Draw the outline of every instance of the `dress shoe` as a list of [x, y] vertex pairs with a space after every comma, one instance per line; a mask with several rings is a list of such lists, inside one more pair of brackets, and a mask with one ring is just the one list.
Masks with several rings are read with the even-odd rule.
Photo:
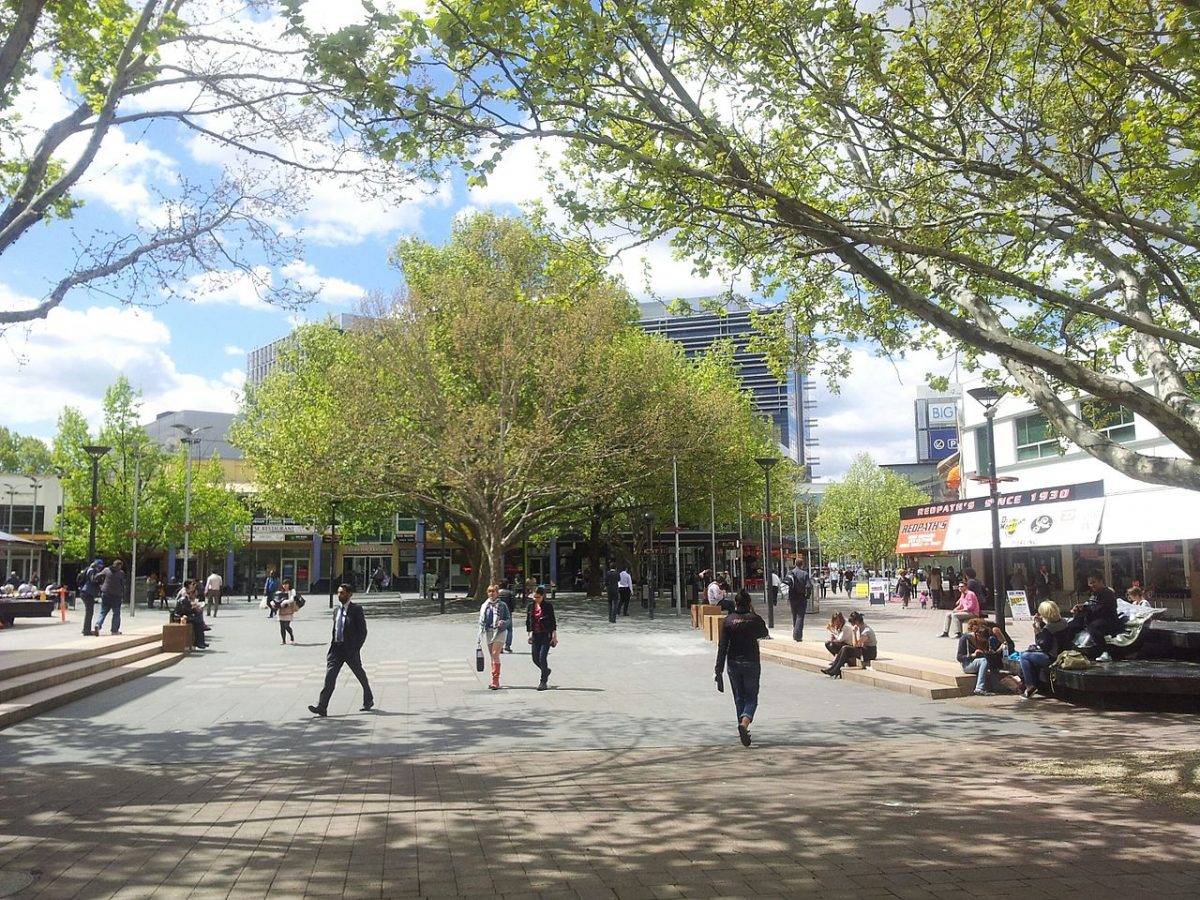
[[548, 686], [546, 682], [540, 682], [535, 690], [540, 691], [544, 691], [548, 689]]
[[327, 714], [326, 710], [320, 708], [314, 705], [309, 705], [308, 710], [315, 715], [326, 718]]
[[364, 712], [373, 710], [374, 705], [373, 701], [370, 703], [365, 703], [359, 710]]

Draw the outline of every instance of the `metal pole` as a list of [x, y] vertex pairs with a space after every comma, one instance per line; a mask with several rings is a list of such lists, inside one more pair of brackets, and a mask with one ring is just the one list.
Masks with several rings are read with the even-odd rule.
[[679, 529], [680, 525], [679, 516], [679, 506], [677, 460], [673, 457], [672, 463], [673, 469], [674, 515], [675, 572], [676, 578], [676, 605], [677, 614], [681, 614], [681, 610], [683, 606], [683, 586], [681, 564], [681, 555]]
[[[9, 505], [9, 509], [8, 528], [9, 532], [15, 535], [15, 528], [13, 520], [14, 508], [14, 497], [16, 492], [15, 488], [9, 485], [7, 491], [10, 500]], [[5, 577], [12, 571], [12, 547], [11, 542], [6, 549], [6, 556]]]
[[1006, 600], [1003, 581], [1003, 569], [1001, 555], [999, 509], [998, 504], [998, 491], [994, 427], [995, 405], [985, 412], [987, 422], [989, 445], [989, 475], [991, 504], [992, 548], [992, 584], [996, 621], [1002, 630], [1005, 623], [1004, 604]]
[[[715, 577], [719, 567], [717, 559], [715, 533], [715, 495], [713, 479], [710, 478], [710, 547], [712, 563], [712, 569]], [[678, 520], [676, 524], [678, 527]]]
[[140, 467], [141, 455], [135, 455], [135, 474], [131, 560], [131, 564], [129, 576], [130, 586], [130, 617], [136, 616], [136, 569], [138, 545], [138, 527], [140, 491]]
[[337, 523], [336, 514], [336, 502], [331, 502], [331, 530], [329, 554], [329, 591], [328, 604], [330, 609], [332, 609], [335, 590], [334, 585], [334, 579], [335, 575], [334, 571], [336, 538], [336, 527]]
[[[446, 614], [446, 589], [450, 573], [450, 567], [447, 560], [446, 565], [446, 576], [444, 580], [441, 576], [442, 563], [446, 553], [446, 511], [443, 504], [443, 513], [439, 527], [440, 536], [439, 541], [440, 546], [439, 557], [435, 581], [438, 585], [440, 614]], [[492, 576], [498, 584], [503, 578], [503, 553], [501, 559], [501, 572]]]
[[738, 502], [738, 539], [737, 562], [736, 570], [737, 574], [735, 585], [739, 591], [744, 585], [744, 549], [743, 518], [742, 501], [739, 495]]
[[648, 596], [648, 617], [653, 621], [654, 615], [656, 585], [654, 580], [653, 567], [653, 515], [647, 514], [647, 578], [649, 587]]
[[251, 563], [247, 585], [247, 601], [252, 603], [252, 597], [255, 590], [256, 574], [256, 552], [254, 548], [254, 518], [253, 511], [251, 508], [251, 521], [249, 527], [249, 545], [251, 557]]
[[192, 476], [191, 471], [191, 445], [199, 439], [189, 438], [183, 439], [187, 447], [185, 497], [184, 550], [182, 583], [187, 583], [190, 558], [190, 507]]
[[[794, 496], [793, 501], [793, 530], [794, 544], [798, 544], [798, 537], [799, 533], [798, 524], [798, 502]], [[809, 546], [806, 539], [806, 547], [805, 560], [806, 568], [811, 568], [810, 563], [811, 562], [808, 558], [809, 552]], [[798, 548], [797, 546], [795, 554], [798, 558], [799, 555]]]
[[764, 594], [766, 599], [767, 617], [767, 622], [769, 629], [774, 627], [773, 607], [770, 601], [770, 591], [772, 567], [771, 554], [771, 505], [770, 482], [770, 467], [765, 467], [765, 495], [766, 515], [764, 532], [765, 538], [764, 556], [766, 563], [764, 586]]
[[56, 579], [55, 583], [61, 587], [62, 583], [63, 547], [65, 540], [65, 521], [67, 505], [67, 494], [61, 476], [59, 480], [60, 492], [60, 504], [61, 512], [58, 518], [59, 544], [58, 549], [58, 558]]
[[[811, 534], [810, 512], [807, 502], [806, 505], [806, 548], [811, 552], [812, 545]], [[821, 564], [819, 553], [818, 555], [818, 565]]]
[[95, 558], [96, 548], [96, 515], [98, 503], [98, 472], [99, 456], [92, 456], [92, 482], [90, 515], [88, 553], [86, 562], [89, 567]]

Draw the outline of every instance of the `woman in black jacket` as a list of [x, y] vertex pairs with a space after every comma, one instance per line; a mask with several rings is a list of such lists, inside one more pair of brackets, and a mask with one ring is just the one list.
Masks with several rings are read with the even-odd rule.
[[751, 744], [750, 727], [757, 709], [761, 670], [758, 640], [770, 637], [766, 624], [753, 610], [749, 593], [743, 589], [737, 593], [734, 612], [727, 615], [722, 625], [715, 670], [718, 689], [723, 691], [722, 667], [726, 665], [738, 720], [738, 733], [742, 744], [748, 748]]
[[548, 653], [551, 648], [557, 646], [557, 625], [553, 604], [545, 599], [545, 588], [539, 584], [534, 590], [531, 602], [527, 605], [526, 616], [526, 628], [534, 662], [541, 672], [541, 678], [537, 690], [541, 691], [548, 689], [548, 679], [551, 673], [548, 663]]

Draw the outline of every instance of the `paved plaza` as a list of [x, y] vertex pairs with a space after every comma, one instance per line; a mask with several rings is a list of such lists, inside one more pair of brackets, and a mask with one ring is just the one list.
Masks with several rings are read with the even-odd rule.
[[[565, 598], [558, 603], [561, 645], [550, 656], [552, 691], [536, 692], [537, 676], [520, 632], [502, 671], [505, 690], [491, 693], [474, 667], [475, 613], [460, 601], [443, 617], [427, 602], [364, 599], [371, 631], [363, 655], [379, 705], [363, 714], [358, 683], [345, 671], [324, 720], [307, 713], [320, 688], [330, 627], [324, 598], [313, 598], [294, 624], [298, 645], [280, 646], [276, 622], [242, 600], [229, 604], [213, 622], [212, 648], [163, 671], [0, 731], [5, 770], [0, 805], [0, 897], [74, 897], [788, 897], [1131, 897], [1200, 894], [1200, 744], [1193, 716], [1086, 710], [1047, 700], [1024, 703], [1012, 697], [928, 701], [765, 663], [753, 748], [738, 744], [731, 699], [713, 687], [714, 648], [669, 609], [650, 622], [642, 609], [610, 626], [599, 603]], [[936, 613], [875, 607], [868, 613], [885, 647], [952, 656]], [[33, 623], [0, 636], [0, 652], [33, 640], [39, 630], [77, 627]], [[833, 603], [809, 620], [814, 639]]]

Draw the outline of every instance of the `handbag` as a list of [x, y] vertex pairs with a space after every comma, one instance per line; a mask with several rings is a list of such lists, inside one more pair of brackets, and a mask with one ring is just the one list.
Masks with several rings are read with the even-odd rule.
[[485, 668], [485, 656], [481, 646], [477, 645], [475, 657], [476, 667], [476, 671], [482, 673]]

